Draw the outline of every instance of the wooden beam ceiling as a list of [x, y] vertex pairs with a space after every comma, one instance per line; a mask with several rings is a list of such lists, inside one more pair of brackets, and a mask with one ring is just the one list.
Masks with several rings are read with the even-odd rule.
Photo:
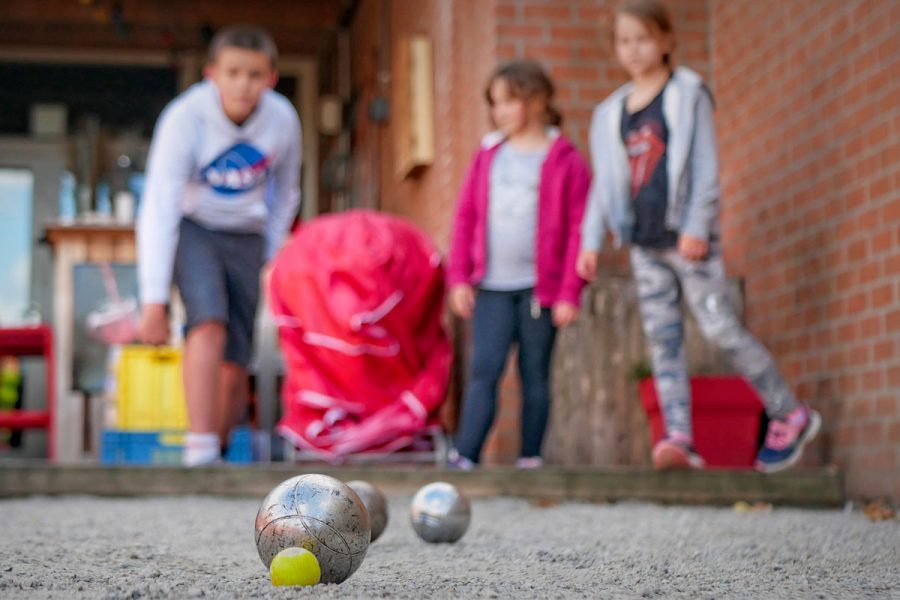
[[202, 49], [207, 44], [209, 31], [234, 23], [254, 23], [262, 26], [271, 32], [283, 54], [317, 54], [327, 47], [337, 30], [340, 17], [347, 4], [347, 0], [266, 0], [258, 2], [226, 0], [0, 0], [0, 47], [56, 47], [144, 49]]

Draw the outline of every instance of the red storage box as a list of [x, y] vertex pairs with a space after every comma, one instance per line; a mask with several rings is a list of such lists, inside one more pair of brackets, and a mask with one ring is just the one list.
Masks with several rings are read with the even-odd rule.
[[[754, 389], [742, 377], [692, 377], [690, 382], [692, 398], [692, 420], [695, 450], [705, 459], [708, 467], [743, 468], [752, 468], [757, 454], [761, 421], [764, 408]], [[659, 408], [656, 389], [652, 378], [647, 378], [638, 383], [643, 406], [648, 417], [653, 444], [662, 438], [665, 430], [663, 417]]]

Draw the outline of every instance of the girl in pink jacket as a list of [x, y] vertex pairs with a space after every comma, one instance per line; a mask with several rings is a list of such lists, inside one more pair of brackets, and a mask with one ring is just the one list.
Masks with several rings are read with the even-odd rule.
[[459, 197], [451, 242], [448, 272], [450, 309], [460, 317], [472, 320], [473, 344], [460, 425], [450, 466], [469, 470], [479, 461], [481, 450], [495, 416], [497, 386], [512, 345], [518, 343], [518, 363], [523, 392], [521, 449], [517, 467], [541, 467], [540, 452], [549, 413], [549, 375], [551, 355], [556, 329], [574, 321], [578, 313], [579, 295], [584, 283], [574, 269], [580, 242], [580, 226], [590, 182], [589, 167], [572, 143], [558, 132], [561, 116], [551, 104], [555, 86], [540, 66], [532, 61], [515, 61], [500, 66], [490, 79], [485, 93], [492, 119], [499, 131], [486, 136], [470, 168]]

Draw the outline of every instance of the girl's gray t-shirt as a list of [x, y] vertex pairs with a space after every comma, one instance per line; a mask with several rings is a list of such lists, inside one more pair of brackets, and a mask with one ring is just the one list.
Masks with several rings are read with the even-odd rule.
[[505, 142], [497, 151], [491, 164], [488, 210], [488, 250], [485, 276], [479, 286], [483, 289], [498, 291], [518, 290], [533, 287], [536, 281], [535, 254], [538, 205], [541, 168], [547, 153], [547, 148], [536, 150], [519, 150]]

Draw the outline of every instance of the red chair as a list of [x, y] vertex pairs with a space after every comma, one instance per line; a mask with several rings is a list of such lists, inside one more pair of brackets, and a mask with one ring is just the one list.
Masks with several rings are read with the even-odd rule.
[[42, 410], [31, 410], [23, 409], [7, 411], [0, 411], [0, 428], [7, 428], [15, 430], [34, 429], [46, 429], [48, 438], [48, 456], [51, 461], [56, 459], [54, 414], [55, 408], [55, 391], [53, 337], [51, 327], [44, 325], [39, 326], [7, 329], [0, 329], [0, 356], [42, 356], [46, 365], [46, 408]]

